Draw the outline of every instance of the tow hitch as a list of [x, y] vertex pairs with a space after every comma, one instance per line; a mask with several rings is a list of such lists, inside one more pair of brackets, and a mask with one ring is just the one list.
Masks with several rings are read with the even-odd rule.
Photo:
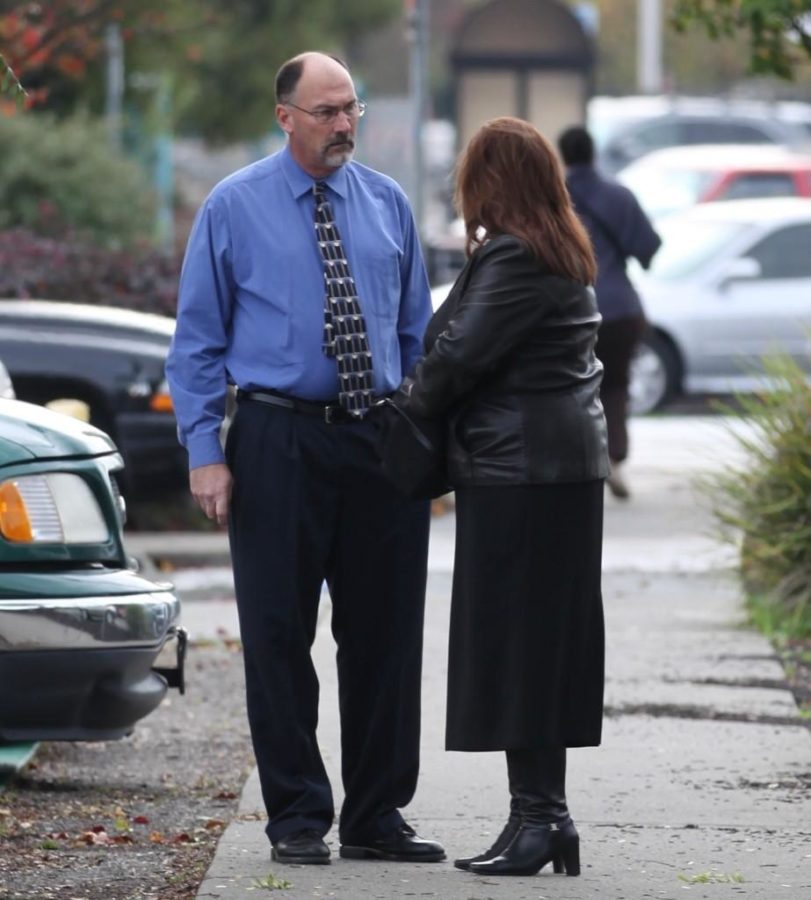
[[177, 688], [181, 695], [185, 694], [185, 668], [188, 640], [188, 634], [183, 627], [171, 626], [168, 632], [167, 642], [173, 638], [176, 640], [176, 666], [171, 668], [153, 667], [153, 671], [164, 678], [170, 688]]

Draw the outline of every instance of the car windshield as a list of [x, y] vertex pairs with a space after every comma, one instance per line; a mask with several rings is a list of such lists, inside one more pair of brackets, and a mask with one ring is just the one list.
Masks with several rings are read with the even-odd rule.
[[[656, 228], [662, 239], [662, 245], [655, 257], [647, 274], [654, 279], [665, 281], [676, 280], [690, 276], [715, 257], [738, 235], [748, 227], [748, 223], [725, 220], [708, 220], [687, 216], [657, 221]], [[629, 273], [632, 277], [645, 276], [635, 260], [629, 267]]]
[[598, 113], [591, 111], [588, 120], [588, 129], [593, 139], [597, 152], [601, 152], [616, 133], [621, 130], [645, 120], [642, 116], [623, 115], [617, 114], [613, 115]]
[[709, 172], [675, 168], [662, 168], [643, 163], [638, 165], [631, 165], [617, 175], [618, 179], [633, 192], [649, 216], [656, 218], [691, 206], [698, 202], [700, 198], [713, 179], [713, 174]]

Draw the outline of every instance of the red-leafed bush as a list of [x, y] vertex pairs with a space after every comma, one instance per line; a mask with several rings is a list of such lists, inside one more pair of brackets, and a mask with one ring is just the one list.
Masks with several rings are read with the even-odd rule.
[[23, 228], [0, 231], [0, 296], [7, 298], [34, 298], [109, 305], [175, 316], [180, 262], [178, 257], [166, 254], [146, 245], [123, 250], [111, 250], [71, 235], [61, 238], [43, 237]]

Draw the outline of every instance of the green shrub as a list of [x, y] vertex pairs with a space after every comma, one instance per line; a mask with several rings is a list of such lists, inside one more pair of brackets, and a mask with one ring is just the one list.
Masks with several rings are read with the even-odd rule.
[[767, 393], [739, 397], [737, 414], [745, 417], [753, 428], [752, 432], [734, 432], [746, 453], [746, 463], [741, 467], [727, 471], [713, 480], [715, 511], [729, 537], [740, 541], [740, 568], [752, 618], [768, 633], [811, 638], [811, 389], [801, 368], [788, 356], [775, 356], [764, 361], [766, 373], [775, 387]]
[[48, 115], [27, 113], [8, 117], [0, 116], [0, 230], [22, 225], [44, 236], [60, 237], [72, 231], [109, 247], [127, 246], [139, 239], [149, 237], [153, 231], [155, 203], [147, 177], [138, 165], [112, 150], [103, 124], [84, 115], [60, 121]]

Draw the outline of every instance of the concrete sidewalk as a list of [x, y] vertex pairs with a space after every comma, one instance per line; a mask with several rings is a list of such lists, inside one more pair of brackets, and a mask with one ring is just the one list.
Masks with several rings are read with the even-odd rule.
[[[570, 806], [581, 835], [582, 877], [567, 878], [545, 871], [532, 878], [484, 879], [455, 870], [450, 862], [420, 866], [340, 860], [334, 831], [327, 837], [335, 853], [330, 867], [300, 867], [271, 864], [256, 774], [246, 784], [237, 818], [227, 829], [197, 897], [229, 900], [253, 895], [270, 872], [292, 884], [278, 895], [291, 898], [331, 897], [346, 900], [434, 897], [443, 900], [563, 900], [697, 897], [811, 898], [811, 734], [801, 720], [767, 640], [743, 627], [738, 588], [729, 570], [732, 554], [713, 540], [711, 520], [692, 484], [695, 475], [733, 459], [736, 449], [717, 419], [636, 419], [633, 425], [632, 502], [623, 505], [607, 499], [604, 590], [607, 624], [606, 720], [602, 747], [570, 751], [568, 790]], [[446, 650], [452, 561], [453, 515], [434, 520], [426, 623], [423, 695], [423, 758], [419, 791], [405, 815], [421, 834], [444, 842], [449, 858], [485, 849], [499, 830], [506, 814], [507, 792], [503, 754], [446, 753], [443, 749]], [[339, 739], [333, 643], [328, 629], [329, 603], [325, 598], [314, 654], [322, 685], [319, 741], [340, 804]], [[183, 615], [197, 637], [237, 629], [226, 577], [218, 597], [197, 601], [189, 589]], [[140, 553], [149, 551], [149, 536], [141, 536]]]

